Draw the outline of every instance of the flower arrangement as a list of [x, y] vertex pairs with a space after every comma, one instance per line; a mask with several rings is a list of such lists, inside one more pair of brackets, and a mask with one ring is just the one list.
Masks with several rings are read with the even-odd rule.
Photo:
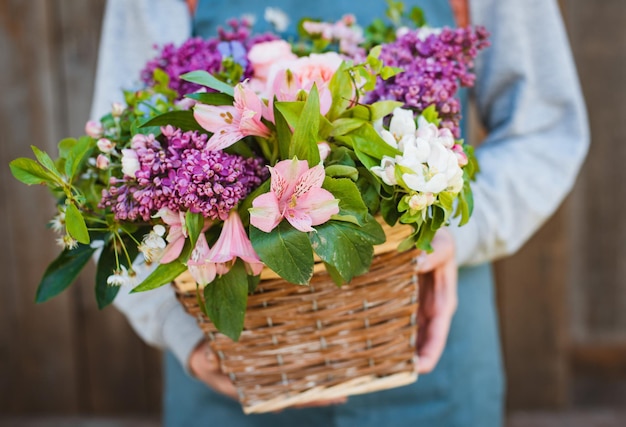
[[[472, 60], [488, 43], [484, 28], [434, 29], [426, 27], [418, 8], [409, 12], [416, 30], [404, 26], [407, 18], [396, 9], [390, 25], [378, 20], [364, 30], [349, 15], [334, 23], [303, 20], [299, 40], [288, 42], [272, 34], [252, 35], [248, 21], [233, 21], [212, 40], [190, 39], [178, 48], [168, 44], [146, 66], [140, 76], [146, 87], [125, 93], [126, 104], [113, 104], [110, 114], [86, 124], [86, 136], [59, 141], [57, 159], [32, 146], [36, 159], [20, 158], [10, 163], [14, 176], [25, 184], [45, 184], [58, 199], [58, 212], [52, 222], [64, 251], [48, 267], [37, 291], [37, 302], [45, 301], [67, 288], [94, 254], [98, 256], [96, 295], [100, 308], [110, 304], [123, 284], [133, 286], [133, 292], [149, 290], [168, 283], [188, 269], [204, 295], [203, 310], [223, 333], [236, 340], [241, 332], [248, 294], [253, 292], [263, 269], [267, 267], [292, 284], [306, 285], [313, 275], [314, 253], [319, 257], [338, 286], [368, 271], [376, 246], [386, 240], [377, 216], [389, 224], [411, 224], [414, 232], [397, 247], [401, 251], [416, 248], [427, 250], [436, 231], [458, 215], [463, 225], [472, 212], [471, 180], [478, 169], [471, 148], [460, 140], [458, 88], [473, 85]], [[138, 271], [153, 263], [156, 267], [139, 283]]]

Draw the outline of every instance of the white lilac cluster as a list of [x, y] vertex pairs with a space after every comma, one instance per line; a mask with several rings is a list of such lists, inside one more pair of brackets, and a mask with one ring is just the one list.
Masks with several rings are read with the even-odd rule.
[[371, 171], [382, 179], [386, 184], [394, 186], [399, 185], [409, 193], [408, 204], [413, 211], [419, 211], [433, 204], [437, 199], [437, 194], [446, 191], [457, 195], [462, 189], [464, 183], [462, 167], [468, 163], [467, 156], [464, 152], [462, 146], [456, 143], [450, 130], [445, 128], [440, 129], [434, 124], [429, 122], [422, 116], [418, 117], [417, 126], [411, 110], [396, 108], [393, 113], [388, 130], [384, 128], [381, 120], [374, 123], [374, 127], [385, 142], [403, 153], [394, 157], [384, 156], [380, 166], [372, 167]]

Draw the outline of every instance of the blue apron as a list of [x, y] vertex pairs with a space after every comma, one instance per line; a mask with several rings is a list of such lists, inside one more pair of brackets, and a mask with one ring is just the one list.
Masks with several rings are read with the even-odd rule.
[[[489, 265], [469, 268], [461, 268], [459, 278], [459, 306], [452, 323], [447, 345], [439, 363], [432, 373], [422, 376], [412, 385], [376, 393], [349, 397], [347, 404], [328, 407], [286, 410], [276, 414], [244, 415], [238, 403], [214, 392], [198, 381], [187, 376], [173, 355], [167, 354], [165, 363], [164, 426], [294, 426], [381, 427], [385, 426], [492, 427], [502, 426], [504, 377], [502, 367], [492, 275]], [[321, 18], [334, 21], [347, 13], [353, 13], [360, 24], [366, 24], [376, 17], [385, 17], [386, 2], [382, 0], [266, 0], [199, 0], [194, 24], [195, 34], [205, 37], [215, 36], [217, 27], [231, 18], [253, 13], [256, 17], [255, 31], [272, 30], [263, 18], [266, 6], [276, 7], [287, 13], [291, 21], [285, 34], [294, 33], [295, 26], [301, 17]], [[407, 6], [418, 4], [422, 7], [431, 27], [455, 26], [453, 13], [447, 0], [404, 1]]]

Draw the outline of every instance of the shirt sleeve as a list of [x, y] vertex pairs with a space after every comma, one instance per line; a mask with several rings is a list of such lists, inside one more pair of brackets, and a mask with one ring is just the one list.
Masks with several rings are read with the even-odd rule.
[[521, 2], [510, 0], [477, 0], [470, 3], [473, 25], [484, 25], [491, 34], [491, 46], [480, 54], [476, 64], [477, 79], [474, 92], [480, 118], [489, 135], [476, 151], [481, 170], [474, 185], [474, 213], [469, 223], [462, 227], [451, 227], [457, 244], [457, 259], [460, 265], [483, 263], [513, 253], [536, 231], [557, 208], [571, 188], [588, 149], [588, 132], [586, 112], [567, 38], [557, 5], [553, 0], [529, 0]]
[[[169, 42], [180, 44], [191, 35], [191, 25], [188, 10], [184, 0], [108, 0], [103, 22], [96, 77], [94, 97], [92, 102], [91, 117], [97, 118], [109, 111], [112, 102], [124, 102], [122, 89], [138, 87], [140, 71], [148, 60], [156, 54], [155, 45], [162, 45]], [[169, 286], [164, 286], [158, 289], [142, 293], [130, 294], [128, 289], [121, 289], [113, 304], [124, 314], [135, 331], [146, 343], [162, 348], [168, 348], [174, 353], [184, 367], [188, 368], [187, 364], [190, 353], [202, 338], [202, 333], [194, 318], [188, 315], [175, 297], [173, 289]], [[150, 272], [140, 265], [137, 267], [139, 278], [146, 277]]]

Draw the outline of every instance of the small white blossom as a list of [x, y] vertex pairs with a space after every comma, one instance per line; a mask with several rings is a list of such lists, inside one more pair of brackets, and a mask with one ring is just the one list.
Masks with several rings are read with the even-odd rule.
[[96, 167], [99, 169], [104, 170], [108, 169], [110, 162], [108, 157], [102, 154], [99, 154], [96, 159]]
[[54, 216], [52, 220], [49, 223], [52, 230], [58, 233], [60, 233], [64, 232], [65, 226], [65, 213], [63, 212], [59, 212], [58, 214]]
[[85, 127], [85, 131], [87, 135], [93, 138], [99, 138], [102, 136], [103, 132], [103, 128], [100, 122], [91, 120], [86, 123]]
[[112, 275], [107, 278], [107, 284], [111, 286], [133, 286], [137, 283], [138, 279], [136, 273], [132, 270], [128, 271], [124, 265], [120, 265], [120, 270], [117, 271]]
[[154, 261], [158, 261], [162, 255], [166, 246], [166, 242], [162, 237], [165, 233], [165, 227], [161, 225], [155, 225], [152, 231], [144, 236], [142, 243], [138, 247], [139, 250], [143, 255], [147, 263], [150, 263]]
[[122, 149], [122, 171], [126, 176], [135, 177], [135, 174], [140, 168], [137, 152], [131, 149]]
[[266, 7], [264, 15], [264, 19], [272, 25], [277, 32], [284, 32], [287, 28], [289, 24], [289, 18], [285, 12], [278, 8], [270, 7]]
[[121, 116], [125, 109], [125, 105], [119, 102], [114, 102], [112, 105], [112, 113], [111, 111], [112, 116], [117, 118]]
[[104, 153], [108, 153], [112, 151], [115, 146], [115, 143], [106, 138], [99, 138], [96, 144], [99, 150]]
[[396, 185], [397, 181], [395, 177], [395, 159], [388, 156], [384, 156], [381, 162], [381, 166], [376, 166], [371, 168], [371, 171], [378, 176], [388, 185]]
[[393, 112], [393, 116], [391, 120], [389, 130], [398, 141], [405, 135], [414, 135], [416, 131], [416, 125], [415, 120], [413, 116], [413, 112], [410, 110], [400, 108], [396, 108]]
[[68, 234], [67, 234], [62, 237], [57, 238], [56, 240], [57, 244], [63, 248], [69, 250], [75, 249], [78, 246], [78, 242]]

